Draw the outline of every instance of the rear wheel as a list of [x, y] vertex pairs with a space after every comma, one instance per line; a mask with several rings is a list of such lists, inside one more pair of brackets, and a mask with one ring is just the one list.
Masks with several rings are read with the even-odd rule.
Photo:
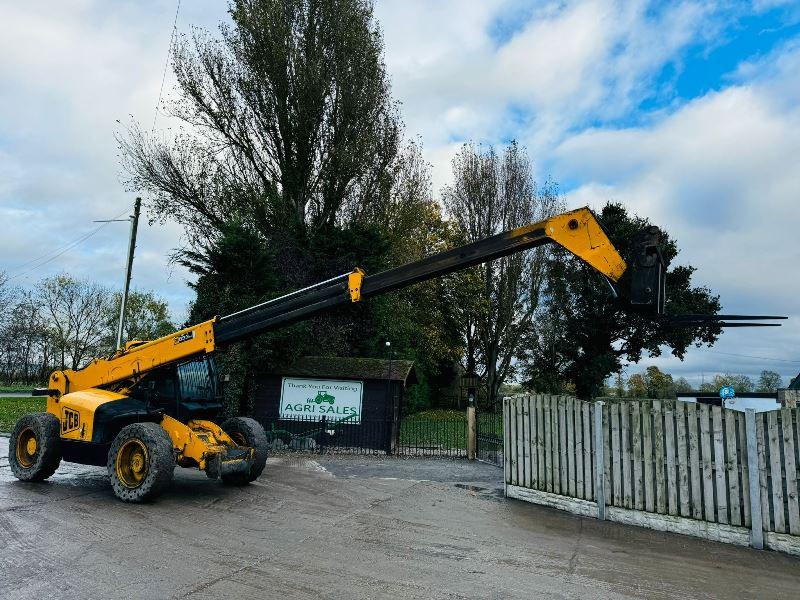
[[9, 464], [14, 475], [19, 479], [25, 481], [41, 481], [49, 477], [56, 471], [62, 458], [60, 440], [60, 423], [57, 417], [49, 413], [26, 414], [18, 420], [13, 429], [9, 445]]
[[175, 463], [171, 439], [165, 430], [155, 423], [133, 423], [123, 428], [114, 440], [109, 451], [107, 466], [114, 492], [117, 497], [126, 502], [142, 502], [154, 499], [166, 489], [172, 480]]
[[226, 475], [222, 476], [223, 483], [234, 485], [244, 485], [258, 478], [264, 470], [267, 457], [268, 442], [263, 428], [255, 419], [244, 417], [234, 417], [225, 421], [221, 427], [234, 441], [237, 445], [254, 448], [254, 455], [249, 472]]

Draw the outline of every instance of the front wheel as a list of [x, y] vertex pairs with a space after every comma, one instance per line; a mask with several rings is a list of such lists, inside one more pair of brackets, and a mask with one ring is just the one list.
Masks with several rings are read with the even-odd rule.
[[235, 417], [227, 420], [221, 425], [222, 430], [231, 437], [237, 445], [249, 447], [254, 449], [254, 454], [249, 471], [245, 473], [235, 473], [222, 476], [223, 483], [234, 485], [244, 485], [258, 478], [264, 470], [267, 458], [267, 452], [268, 442], [263, 428], [255, 419], [244, 417]]
[[172, 481], [175, 463], [171, 439], [165, 430], [155, 423], [145, 422], [128, 425], [123, 428], [115, 438], [109, 450], [107, 465], [113, 490], [116, 496], [123, 501], [137, 503], [154, 499], [164, 491]]
[[57, 469], [61, 461], [60, 422], [55, 415], [48, 413], [36, 413], [22, 416], [16, 423], [12, 432], [9, 445], [9, 464], [15, 477], [23, 481], [41, 481], [51, 476]]

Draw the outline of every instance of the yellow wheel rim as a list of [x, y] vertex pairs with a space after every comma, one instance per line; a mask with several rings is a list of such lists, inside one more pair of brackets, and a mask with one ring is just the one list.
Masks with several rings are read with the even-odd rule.
[[144, 480], [149, 469], [149, 465], [148, 454], [146, 446], [141, 440], [135, 438], [125, 442], [118, 451], [115, 463], [115, 469], [117, 477], [123, 485], [131, 489], [139, 487]]
[[34, 431], [30, 428], [25, 428], [20, 433], [17, 439], [16, 448], [16, 455], [18, 463], [25, 468], [31, 467], [34, 463], [38, 446]]

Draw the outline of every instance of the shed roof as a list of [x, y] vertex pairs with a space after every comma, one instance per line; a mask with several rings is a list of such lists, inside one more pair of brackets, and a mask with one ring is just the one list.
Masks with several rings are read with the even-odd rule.
[[327, 357], [307, 356], [297, 360], [280, 374], [305, 377], [321, 377], [355, 379], [365, 379], [401, 381], [407, 384], [417, 383], [417, 378], [413, 361], [405, 360], [392, 360], [368, 358], [338, 357]]

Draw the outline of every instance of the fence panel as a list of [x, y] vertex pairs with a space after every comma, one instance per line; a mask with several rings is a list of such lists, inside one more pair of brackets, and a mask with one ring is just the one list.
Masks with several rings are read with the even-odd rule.
[[725, 449], [725, 460], [727, 475], [729, 499], [728, 503], [730, 511], [730, 523], [733, 525], [742, 525], [741, 503], [739, 480], [739, 464], [736, 435], [736, 413], [729, 411], [724, 411]]
[[677, 435], [678, 488], [679, 504], [680, 515], [684, 517], [691, 517], [690, 507], [689, 450], [686, 420], [686, 403], [682, 402], [676, 402], [676, 410], [675, 412]]
[[747, 527], [751, 527], [750, 501], [749, 472], [750, 465], [748, 456], [745, 419], [745, 415], [741, 413], [736, 413], [736, 418], [741, 478], [741, 489], [742, 507], [743, 525]]
[[595, 500], [594, 489], [594, 478], [592, 446], [593, 435], [592, 426], [592, 407], [590, 404], [580, 401], [581, 410], [583, 421], [584, 478], [584, 498], [588, 500]]
[[[744, 414], [713, 406], [675, 401], [610, 401], [600, 406], [571, 398], [541, 395], [507, 400], [505, 422], [507, 429], [507, 483], [544, 493], [546, 497], [531, 496], [527, 498], [570, 510], [569, 498], [582, 503], [573, 510], [582, 514], [606, 514], [608, 518], [725, 541], [749, 544], [747, 529], [751, 526], [750, 470], [757, 468], [765, 545], [800, 553], [800, 433], [797, 408], [755, 414], [755, 461], [750, 461]], [[598, 451], [595, 441], [602, 444], [603, 464], [600, 476], [605, 479], [605, 510], [589, 508], [596, 498]], [[595, 435], [594, 412], [602, 410], [602, 431]]]
[[793, 410], [785, 409], [780, 412], [782, 432], [783, 452], [783, 457], [785, 472], [786, 493], [789, 533], [796, 535], [800, 534], [800, 517], [798, 503], [798, 480], [796, 468], [796, 459], [793, 426]]
[[771, 500], [774, 530], [779, 533], [785, 533], [785, 519], [783, 503], [783, 488], [782, 471], [779, 430], [778, 425], [778, 413], [774, 411], [767, 414], [767, 440], [769, 457], [770, 473]]

